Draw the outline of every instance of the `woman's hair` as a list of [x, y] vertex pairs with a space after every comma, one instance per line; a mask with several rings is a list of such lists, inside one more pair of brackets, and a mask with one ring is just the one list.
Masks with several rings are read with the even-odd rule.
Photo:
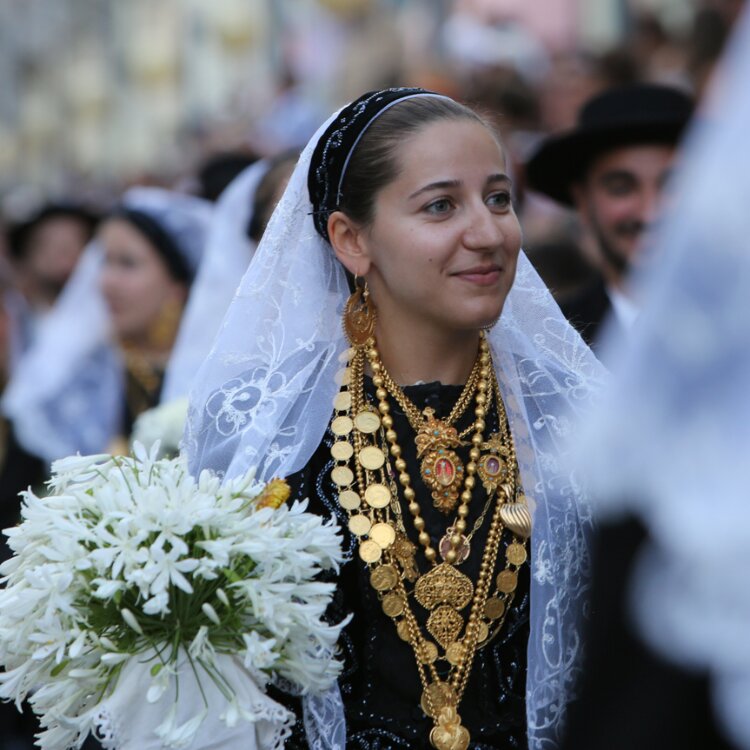
[[486, 128], [500, 145], [499, 135], [491, 124], [472, 109], [451, 99], [437, 96], [419, 96], [400, 101], [381, 114], [367, 129], [351, 153], [342, 184], [338, 209], [363, 226], [370, 224], [374, 218], [374, 203], [379, 192], [399, 176], [398, 150], [405, 139], [417, 133], [429, 124], [441, 121], [469, 120], [477, 122]]
[[172, 234], [154, 217], [142, 210], [120, 205], [106, 218], [125, 221], [141, 234], [164, 263], [170, 276], [175, 280], [188, 286], [192, 284], [195, 274], [195, 269], [191, 267]]
[[247, 229], [247, 234], [250, 239], [257, 243], [259, 242], [275, 207], [274, 200], [277, 196], [278, 188], [281, 182], [290, 175], [299, 156], [299, 151], [294, 149], [283, 152], [272, 159], [268, 169], [260, 181], [254, 195], [251, 217]]

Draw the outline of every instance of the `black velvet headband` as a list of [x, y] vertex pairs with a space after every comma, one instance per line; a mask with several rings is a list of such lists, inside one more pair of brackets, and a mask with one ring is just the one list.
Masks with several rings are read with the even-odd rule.
[[346, 170], [353, 151], [367, 128], [384, 112], [400, 100], [417, 96], [442, 96], [420, 88], [392, 88], [366, 93], [345, 107], [327, 129], [320, 138], [312, 155], [308, 176], [308, 190], [313, 209], [313, 220], [317, 232], [328, 242], [327, 220], [330, 214], [338, 208], [341, 200], [341, 190]]
[[126, 220], [136, 227], [154, 247], [166, 264], [170, 274], [175, 280], [188, 284], [192, 283], [194, 275], [189, 265], [175, 242], [167, 231], [163, 229], [159, 223], [146, 213], [136, 209], [125, 207], [119, 207], [112, 214], [113, 218], [121, 218]]

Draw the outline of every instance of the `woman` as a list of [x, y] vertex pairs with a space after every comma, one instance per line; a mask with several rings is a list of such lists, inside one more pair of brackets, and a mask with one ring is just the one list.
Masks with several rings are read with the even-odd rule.
[[37, 330], [54, 305], [68, 280], [72, 275], [85, 247], [90, 241], [96, 229], [99, 217], [86, 207], [75, 202], [63, 201], [53, 201], [43, 205], [25, 220], [9, 227], [8, 236], [9, 256], [16, 278], [19, 299], [13, 300], [14, 316], [14, 343], [17, 348], [13, 355], [20, 355], [33, 343]]
[[[256, 464], [259, 478], [282, 475], [320, 514], [335, 515], [345, 530], [350, 561], [340, 573], [332, 616], [354, 615], [341, 640], [344, 669], [338, 689], [323, 697], [305, 697], [289, 748], [554, 747], [577, 668], [579, 605], [585, 592], [587, 511], [577, 495], [574, 479], [557, 469], [567, 432], [566, 411], [584, 408], [601, 369], [522, 255], [502, 149], [492, 129], [470, 110], [445, 97], [418, 89], [392, 89], [365, 95], [331, 118], [305, 149], [195, 386], [186, 446], [194, 472], [206, 466], [233, 475]], [[351, 342], [348, 348], [339, 324], [345, 303], [344, 322]]]
[[18, 439], [26, 450], [48, 461], [75, 453], [95, 453], [122, 447], [136, 416], [159, 402], [163, 375], [187, 296], [202, 250], [210, 211], [205, 201], [155, 188], [134, 188], [126, 193], [122, 202], [104, 222], [40, 334], [39, 340], [20, 363], [5, 395], [3, 409], [14, 423]]

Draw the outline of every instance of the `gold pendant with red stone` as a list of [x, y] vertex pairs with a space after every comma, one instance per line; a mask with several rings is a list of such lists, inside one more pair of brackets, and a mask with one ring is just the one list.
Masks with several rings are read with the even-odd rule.
[[435, 507], [443, 513], [450, 513], [456, 505], [464, 477], [464, 466], [457, 454], [451, 449], [463, 444], [456, 429], [435, 418], [433, 409], [427, 408], [423, 411], [424, 421], [416, 437], [417, 457], [422, 458], [421, 471], [422, 479], [431, 490]]
[[482, 444], [481, 449], [488, 452], [479, 459], [477, 467], [477, 473], [485, 488], [488, 493], [492, 492], [508, 478], [507, 460], [509, 456], [509, 449], [503, 444], [499, 433], [494, 433], [489, 440]]
[[421, 475], [424, 482], [432, 491], [433, 503], [436, 508], [446, 514], [450, 513], [456, 506], [464, 477], [464, 466], [457, 454], [452, 450], [445, 448], [440, 448], [427, 454], [421, 464]]

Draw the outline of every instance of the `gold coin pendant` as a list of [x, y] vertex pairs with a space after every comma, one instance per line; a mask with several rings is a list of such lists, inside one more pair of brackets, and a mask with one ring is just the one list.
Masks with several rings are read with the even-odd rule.
[[353, 446], [346, 440], [335, 442], [331, 449], [331, 454], [334, 459], [338, 461], [346, 461], [350, 459], [353, 454]]
[[420, 704], [422, 709], [427, 716], [437, 717], [444, 706], [452, 702], [453, 698], [453, 691], [450, 685], [441, 681], [437, 681], [430, 684], [423, 692]]
[[343, 490], [339, 496], [339, 505], [346, 510], [355, 510], [360, 506], [361, 502], [358, 493], [352, 490]]
[[382, 601], [382, 609], [385, 614], [390, 617], [393, 618], [400, 616], [404, 611], [404, 602], [400, 594], [393, 592], [391, 592], [384, 597]]
[[505, 605], [503, 601], [496, 597], [491, 597], [486, 600], [484, 613], [487, 618], [491, 620], [495, 620], [503, 615], [505, 610]]
[[346, 386], [350, 385], [351, 381], [351, 370], [348, 366], [338, 371], [335, 376], [335, 381], [338, 385], [342, 386]]
[[370, 471], [375, 471], [381, 468], [385, 462], [385, 456], [382, 450], [375, 446], [368, 446], [361, 450], [358, 457], [360, 464], [366, 469]]
[[353, 356], [355, 352], [354, 348], [349, 347], [340, 353], [338, 357], [338, 361], [343, 364], [346, 364]]
[[400, 639], [407, 642], [410, 640], [410, 633], [408, 623], [406, 619], [398, 620], [397, 629], [397, 633]]
[[456, 666], [460, 665], [464, 658], [466, 650], [464, 644], [457, 640], [449, 645], [446, 650], [446, 658], [450, 664]]
[[387, 507], [390, 503], [391, 499], [391, 494], [389, 489], [383, 484], [379, 483], [375, 483], [369, 485], [365, 491], [365, 499], [369, 506], [373, 508], [380, 509]]
[[370, 434], [376, 432], [380, 426], [380, 418], [374, 411], [363, 411], [358, 413], [354, 419], [354, 424], [359, 431], [363, 433]]
[[511, 593], [516, 589], [518, 581], [518, 577], [516, 572], [511, 570], [502, 570], [497, 577], [497, 586], [499, 591], [506, 594]]
[[512, 564], [518, 566], [522, 565], [526, 561], [527, 557], [526, 549], [523, 545], [516, 543], [511, 543], [506, 550], [506, 559]]
[[331, 429], [334, 434], [340, 437], [348, 435], [353, 430], [353, 421], [347, 416], [338, 416], [331, 423]]
[[394, 543], [396, 536], [395, 530], [389, 523], [381, 522], [373, 525], [369, 533], [370, 538], [378, 544], [383, 549], [387, 549]]
[[368, 564], [376, 563], [382, 556], [382, 549], [373, 540], [367, 540], [365, 541], [361, 541], [359, 547], [359, 554], [361, 559]]
[[347, 411], [351, 408], [352, 398], [350, 391], [340, 391], [334, 399], [333, 404], [334, 408], [338, 411]]
[[371, 527], [371, 521], [366, 515], [360, 514], [352, 516], [349, 520], [349, 529], [355, 536], [362, 536], [367, 534]]
[[331, 477], [336, 484], [343, 487], [349, 486], [354, 481], [354, 474], [347, 466], [336, 466], [331, 473]]
[[432, 641], [424, 641], [421, 645], [420, 661], [425, 664], [430, 664], [436, 661], [438, 656], [438, 648]]
[[484, 622], [480, 622], [477, 629], [477, 643], [482, 643], [488, 639], [489, 635], [489, 629], [488, 625]]
[[398, 583], [398, 573], [395, 567], [389, 564], [385, 564], [373, 569], [370, 575], [370, 582], [372, 587], [378, 591], [389, 591]]

